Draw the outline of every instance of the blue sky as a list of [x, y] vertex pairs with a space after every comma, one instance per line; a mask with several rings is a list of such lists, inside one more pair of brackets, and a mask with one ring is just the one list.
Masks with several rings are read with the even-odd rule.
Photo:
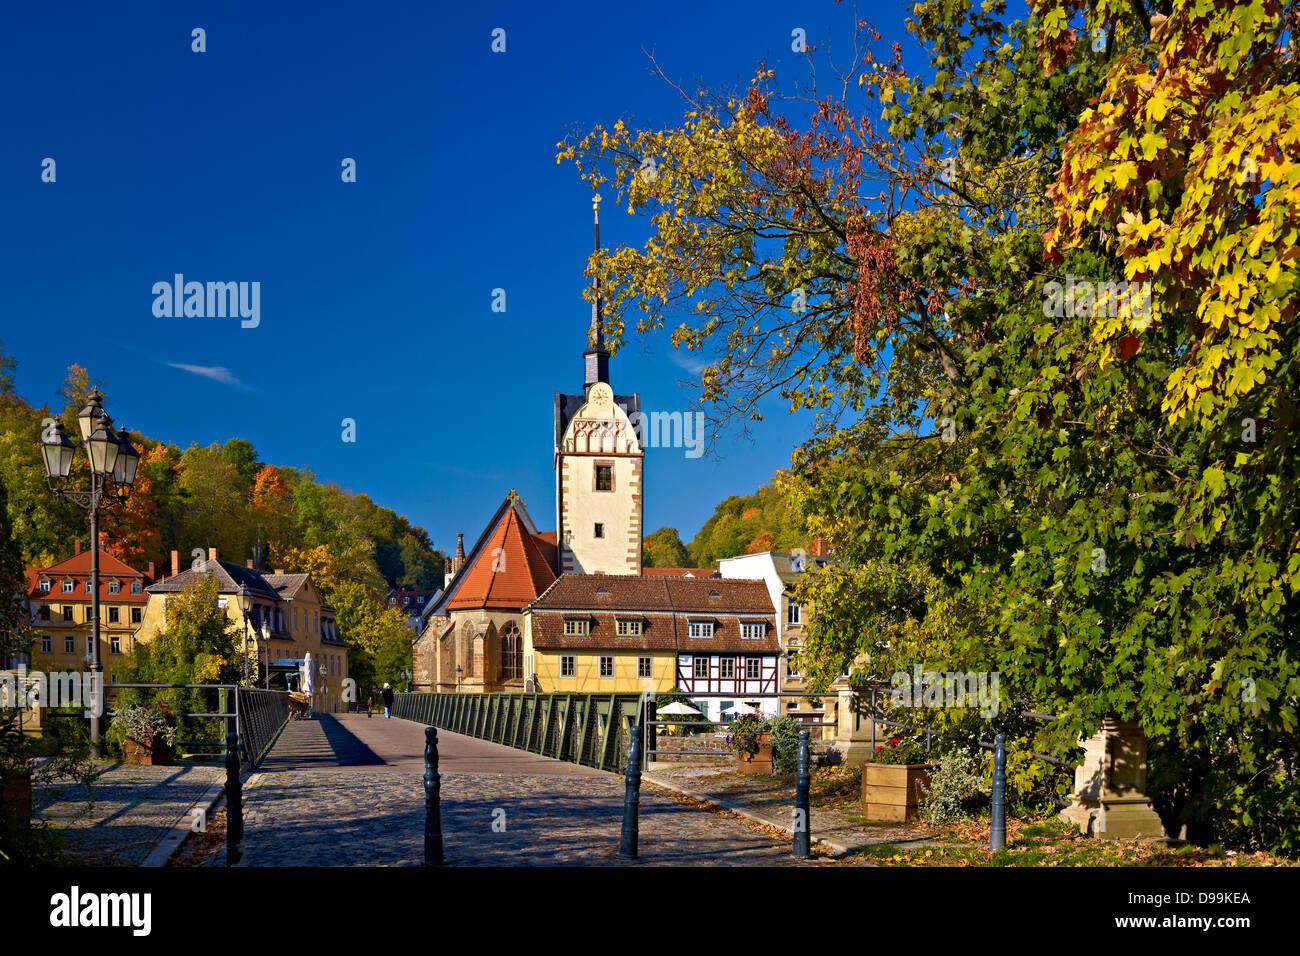
[[[463, 13], [428, 4], [312, 3], [21, 4], [8, 11], [0, 45], [0, 257], [0, 342], [18, 360], [17, 389], [33, 403], [52, 402], [69, 363], [83, 364], [107, 386], [109, 411], [119, 423], [182, 446], [247, 437], [267, 463], [304, 467], [411, 517], [447, 549], [461, 530], [472, 540], [508, 490], [517, 488], [541, 529], [553, 529], [552, 395], [580, 390], [588, 306], [581, 297], [591, 238], [590, 193], [570, 164], [555, 165], [555, 142], [595, 124], [672, 125], [682, 118], [678, 95], [650, 73], [646, 50], [682, 85], [743, 86], [760, 60], [799, 70], [789, 37], [797, 26], [817, 45], [847, 43], [852, 10], [830, 2], [480, 4]], [[679, 448], [647, 452], [646, 530], [675, 525], [688, 542], [723, 497], [757, 489], [809, 432], [808, 418], [788, 415], [778, 401], [749, 440], [727, 435], [714, 458], [687, 459]], [[177, 273], [189, 280], [261, 282], [261, 325], [244, 329], [237, 318], [155, 318], [151, 288]], [[615, 390], [640, 392], [647, 409], [686, 409], [692, 397], [687, 369], [663, 336], [629, 344], [611, 363]], [[640, 244], [646, 225], [605, 204], [602, 242]], [[903, 4], [861, 6], [890, 42], [903, 39]], [[357, 183], [340, 181], [344, 157], [356, 158]], [[194, 27], [206, 29], [207, 53], [190, 51]], [[343, 418], [356, 419], [357, 443], [341, 441]], [[506, 289], [507, 312], [490, 311], [494, 288]], [[506, 54], [489, 50], [496, 27], [506, 29]], [[40, 181], [45, 157], [55, 159], [57, 182]]]

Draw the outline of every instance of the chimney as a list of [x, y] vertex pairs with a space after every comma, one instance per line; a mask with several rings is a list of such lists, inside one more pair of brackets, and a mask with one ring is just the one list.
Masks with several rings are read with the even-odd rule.
[[171, 550], [171, 573], [173, 577], [179, 574], [179, 552], [176, 550]]
[[214, 547], [210, 547], [208, 550], [208, 557], [209, 561], [215, 562], [219, 560], [219, 554], [218, 549]]
[[155, 562], [150, 562], [148, 566], [148, 581], [155, 581]]
[[254, 568], [254, 563], [252, 558], [248, 558], [246, 562], [246, 567], [250, 570]]
[[74, 556], [81, 554], [81, 543], [80, 538], [76, 538], [74, 542]]
[[827, 547], [824, 538], [820, 535], [815, 535], [812, 541], [811, 549], [813, 556], [825, 556], [827, 553]]

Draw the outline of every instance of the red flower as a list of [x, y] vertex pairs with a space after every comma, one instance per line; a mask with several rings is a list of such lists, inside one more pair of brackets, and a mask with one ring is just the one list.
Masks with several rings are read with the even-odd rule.
[[875, 752], [879, 753], [879, 752], [883, 751], [884, 747], [883, 745], [878, 745], [876, 748]]
[[897, 747], [901, 742], [899, 738], [891, 738], [890, 743], [890, 747]]

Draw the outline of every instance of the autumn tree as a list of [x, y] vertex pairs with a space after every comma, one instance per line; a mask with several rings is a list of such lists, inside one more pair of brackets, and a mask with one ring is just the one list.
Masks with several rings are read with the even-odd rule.
[[[1294, 458], [1296, 371], [1292, 278], [1296, 169], [1286, 148], [1251, 155], [1266, 179], [1257, 194], [1240, 181], [1242, 154], [1231, 143], [1282, 143], [1295, 92], [1294, 26], [1285, 28], [1278, 3], [1182, 4], [1149, 16], [1142, 4], [1042, 2], [1028, 19], [1007, 22], [1002, 3], [917, 3], [907, 25], [929, 60], [924, 73], [910, 70], [898, 45], [881, 61], [870, 25], [858, 23], [851, 68], [835, 77], [835, 91], [786, 96], [765, 66], [744, 93], [690, 95], [682, 125], [664, 130], [599, 129], [560, 147], [590, 181], [651, 218], [646, 245], [594, 256], [590, 268], [609, 292], [615, 337], [624, 338], [630, 312], [643, 333], [675, 323], [674, 343], [710, 354], [701, 392], [715, 426], [757, 417], [768, 394], [815, 412], [819, 433], [794, 456], [791, 493], [810, 530], [826, 535], [842, 565], [810, 583], [809, 672], [823, 680], [861, 658], [855, 679], [889, 680], [890, 668], [1000, 672], [1000, 718], [928, 714], [963, 735], [1001, 729], [1035, 749], [1067, 754], [1108, 715], [1139, 718], [1151, 739], [1152, 792], [1165, 823], [1247, 846], [1300, 846], [1294, 760], [1300, 690], [1295, 638], [1296, 490], [1283, 463]], [[1152, 282], [1152, 310], [1113, 290], [1127, 280]], [[1056, 714], [1054, 722], [1030, 729], [1013, 716], [1023, 709]]]
[[691, 567], [689, 556], [676, 528], [662, 527], [644, 538], [643, 543], [643, 564], [647, 567]]

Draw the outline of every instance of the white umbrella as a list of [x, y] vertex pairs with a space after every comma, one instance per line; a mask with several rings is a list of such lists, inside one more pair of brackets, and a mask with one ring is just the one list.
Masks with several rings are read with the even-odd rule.
[[315, 671], [313, 667], [312, 654], [308, 651], [305, 655], [303, 667], [302, 688], [303, 692], [307, 694], [311, 700], [311, 709], [314, 713]]
[[758, 710], [741, 701], [727, 711], [732, 716], [741, 716], [759, 714]]
[[656, 710], [657, 715], [685, 716], [686, 715], [700, 715], [700, 711], [684, 702], [675, 702]]

